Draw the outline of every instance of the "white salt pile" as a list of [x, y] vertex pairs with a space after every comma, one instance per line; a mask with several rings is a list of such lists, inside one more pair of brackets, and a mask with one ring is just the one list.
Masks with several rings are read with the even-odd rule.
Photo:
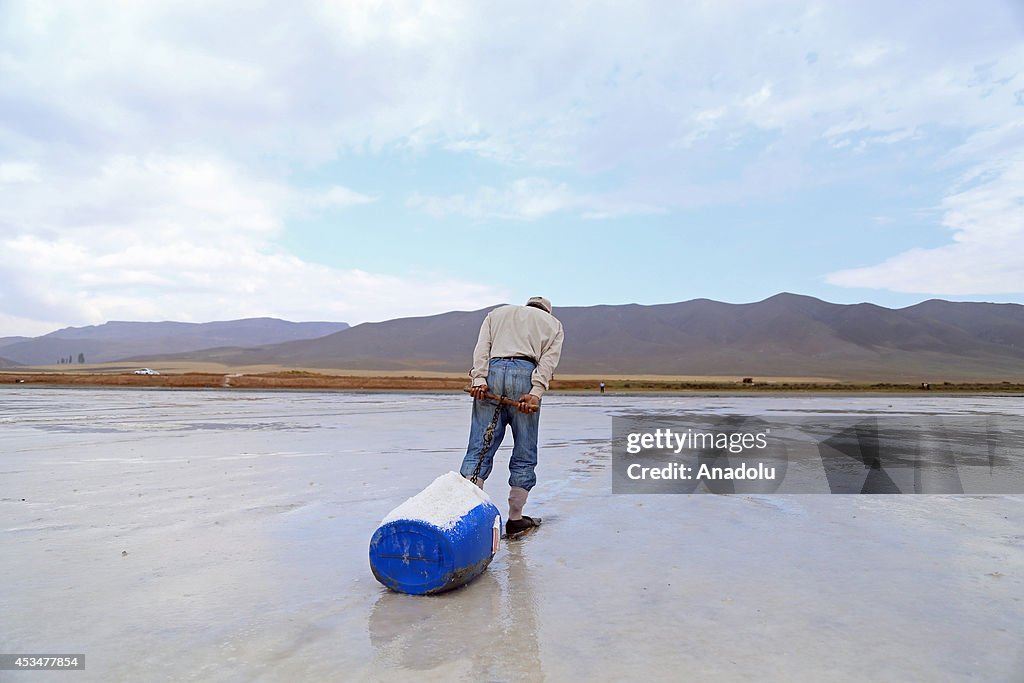
[[424, 521], [443, 529], [453, 528], [461, 517], [482, 502], [491, 503], [489, 496], [481, 489], [457, 473], [451, 471], [438, 477], [420, 493], [410, 498], [390, 512], [382, 521], [382, 525], [392, 521], [403, 519]]

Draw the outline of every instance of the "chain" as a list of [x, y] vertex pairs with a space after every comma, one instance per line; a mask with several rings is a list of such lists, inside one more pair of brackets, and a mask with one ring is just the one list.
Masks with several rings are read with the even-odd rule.
[[[482, 465], [486, 454], [489, 450], [492, 443], [499, 416], [503, 406], [501, 401], [499, 400], [491, 420], [485, 431], [483, 438], [483, 445], [479, 455], [477, 464], [472, 477], [473, 483], [477, 483]], [[505, 398], [504, 393], [501, 398]]]

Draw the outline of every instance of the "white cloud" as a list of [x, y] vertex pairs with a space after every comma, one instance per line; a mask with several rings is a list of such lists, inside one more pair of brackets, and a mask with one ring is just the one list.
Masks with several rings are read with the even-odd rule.
[[[928, 12], [884, 2], [794, 4], [790, 2], [621, 4], [298, 1], [288, 4], [14, 0], [0, 4], [0, 245], [17, 255], [0, 264], [0, 301], [7, 319], [98, 321], [103, 317], [163, 316], [190, 319], [268, 311], [294, 317], [313, 305], [357, 320], [409, 309], [398, 290], [414, 281], [320, 266], [290, 256], [278, 243], [290, 220], [389, 199], [328, 181], [316, 189], [294, 187], [289, 174], [325, 177], [339, 159], [358, 172], [360, 160], [382, 150], [425, 156], [437, 150], [505, 165], [516, 181], [505, 184], [481, 173], [472, 186], [395, 193], [429, 215], [530, 221], [563, 214], [597, 219], [765, 197], [789, 197], [836, 174], [854, 179], [859, 168], [841, 166], [860, 152], [917, 145], [925, 178], [947, 135], [974, 136], [944, 163], [977, 167], [1001, 148], [982, 134], [1020, 119], [1024, 55], [1011, 4], [936, 3]], [[1007, 184], [989, 178], [999, 199], [955, 190], [945, 206], [947, 224], [958, 236], [949, 248], [969, 259], [976, 288], [987, 271], [1010, 283], [1016, 271], [981, 224], [1011, 226], [1016, 215]], [[502, 298], [502, 292], [444, 277], [420, 299], [470, 308]], [[896, 262], [833, 277], [863, 283], [866, 271], [905, 288], [925, 285], [900, 278], [946, 252], [924, 249], [909, 270]], [[1001, 178], [1013, 171], [1006, 165], [988, 169]]]
[[0, 184], [9, 184], [18, 183], [37, 182], [39, 179], [38, 169], [36, 164], [27, 162], [0, 162]]
[[1024, 292], [1024, 153], [995, 160], [971, 169], [964, 177], [958, 187], [941, 202], [944, 226], [953, 232], [953, 242], [937, 248], [915, 248], [892, 257], [876, 265], [839, 271], [828, 276], [827, 281], [838, 286], [888, 289], [900, 292], [949, 295], [1015, 294]]
[[302, 198], [302, 203], [319, 208], [345, 208], [375, 202], [378, 198], [363, 194], [343, 186], [336, 185], [322, 191], [314, 193], [307, 193]]
[[857, 67], [869, 67], [876, 66], [892, 53], [900, 51], [900, 48], [890, 45], [874, 43], [856, 47], [846, 61], [851, 65]]
[[[933, 13], [947, 23], [937, 27], [906, 10], [868, 3], [805, 7], [781, 2], [670, 7], [660, 3], [645, 11], [617, 6], [521, 5], [495, 8], [468, 3], [299, 2], [285, 10], [272, 5], [239, 12], [229, 4], [135, 3], [92, 2], [80, 4], [36, 0], [7, 3], [2, 62], [5, 91], [45, 116], [15, 133], [35, 141], [58, 126], [77, 143], [105, 147], [129, 142], [137, 149], [176, 143], [213, 145], [241, 156], [271, 151], [314, 162], [329, 160], [345, 150], [375, 150], [387, 145], [440, 146], [506, 161], [583, 166], [608, 157], [620, 159], [650, 144], [686, 139], [703, 111], [728, 110], [716, 126], [725, 135], [751, 127], [766, 127], [804, 136], [860, 117], [875, 132], [907, 129], [929, 123], [986, 124], [1005, 110], [979, 98], [985, 87], [1012, 93], [1000, 80], [1016, 72], [1022, 53], [1012, 47], [995, 6], [984, 12], [966, 6]], [[992, 63], [992, 75], [979, 84], [973, 69], [980, 63]], [[935, 31], [957, 27], [957, 41], [938, 40]], [[879, 13], [892, 19], [880, 27]]]
[[442, 197], [414, 194], [407, 201], [407, 205], [436, 218], [455, 214], [478, 220], [490, 219], [513, 220], [534, 220], [560, 212], [574, 212], [586, 219], [605, 219], [631, 214], [662, 213], [662, 208], [635, 202], [625, 202], [602, 196], [573, 192], [565, 182], [557, 183], [541, 178], [524, 178], [512, 182], [502, 188], [486, 186], [479, 188], [475, 195], [468, 196], [460, 194]]
[[0, 272], [2, 313], [0, 336], [22, 332], [37, 333], [45, 320], [81, 324], [117, 319], [198, 321], [267, 315], [296, 319], [331, 319], [355, 322], [449, 310], [478, 308], [507, 298], [505, 290], [442, 275], [422, 272], [401, 277], [358, 270], [342, 270], [304, 261], [282, 250], [274, 242], [289, 214], [306, 206], [336, 208], [371, 201], [368, 197], [341, 186], [302, 193], [286, 185], [252, 176], [227, 162], [213, 158], [153, 157], [141, 159], [119, 155], [86, 176], [41, 172], [44, 182], [28, 185], [0, 185]]
[[743, 105], [750, 108], [756, 108], [768, 101], [772, 93], [772, 87], [770, 83], [765, 83], [758, 91], [743, 99]]
[[[65, 320], [41, 320], [37, 318], [21, 317], [0, 312], [0, 337], [9, 336], [21, 336], [30, 337], [43, 335], [68, 325]], [[4, 356], [0, 351], [0, 357]]]
[[453, 214], [463, 215], [477, 220], [490, 218], [528, 220], [540, 218], [556, 212], [579, 208], [584, 200], [571, 191], [565, 183], [555, 183], [539, 178], [525, 178], [514, 181], [502, 189], [486, 186], [479, 188], [475, 196], [469, 197], [461, 194], [443, 197], [412, 195], [407, 202], [410, 207], [419, 209], [433, 217], [438, 218]]

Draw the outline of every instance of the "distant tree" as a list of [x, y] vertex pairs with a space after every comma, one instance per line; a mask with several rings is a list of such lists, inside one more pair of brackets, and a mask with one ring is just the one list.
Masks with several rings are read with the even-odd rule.
[[84, 353], [79, 353], [78, 356], [78, 363], [80, 364], [84, 364], [85, 362], [85, 358]]

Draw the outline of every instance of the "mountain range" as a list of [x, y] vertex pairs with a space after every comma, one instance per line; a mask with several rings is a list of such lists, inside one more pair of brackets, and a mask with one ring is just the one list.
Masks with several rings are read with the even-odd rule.
[[[866, 303], [850, 305], [829, 303], [812, 297], [785, 293], [755, 303], [731, 304], [702, 299], [659, 305], [606, 305], [554, 309], [566, 332], [559, 374], [642, 374], [768, 376], [813, 376], [882, 381], [1019, 381], [1024, 380], [1024, 305], [932, 300], [897, 310]], [[265, 342], [250, 334], [240, 342], [220, 343], [232, 335], [191, 336], [192, 349], [141, 352], [139, 337], [113, 355], [113, 345], [126, 343], [117, 333], [126, 325], [173, 325], [182, 323], [114, 323], [80, 330], [103, 330], [111, 345], [102, 352], [111, 359], [216, 361], [234, 365], [264, 364], [331, 369], [467, 371], [480, 324], [490, 308], [356, 325], [322, 335]], [[33, 346], [54, 335], [63, 343], [72, 340], [66, 330], [44, 337], [0, 347], [0, 355], [23, 364]], [[78, 332], [80, 340], [99, 341], [97, 333]], [[52, 363], [54, 354], [40, 351], [39, 356]]]
[[102, 325], [64, 328], [37, 338], [13, 337], [0, 337], [0, 355], [9, 363], [25, 365], [57, 364], [63, 358], [77, 362], [81, 353], [87, 363], [101, 363], [137, 357], [152, 357], [224, 346], [259, 346], [320, 337], [348, 328], [349, 324], [341, 322], [306, 322], [298, 323], [272, 318], [254, 318], [240, 320], [202, 323], [164, 322], [109, 322]]

